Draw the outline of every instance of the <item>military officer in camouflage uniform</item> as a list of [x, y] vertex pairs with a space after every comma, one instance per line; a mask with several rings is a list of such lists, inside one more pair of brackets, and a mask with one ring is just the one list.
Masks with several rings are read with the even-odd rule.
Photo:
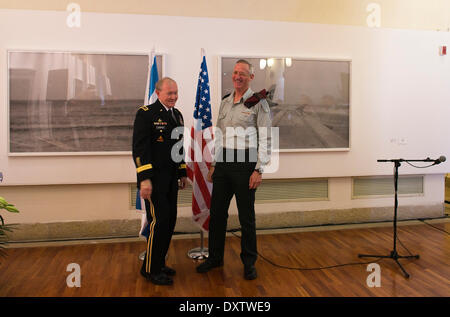
[[208, 179], [213, 182], [209, 229], [209, 258], [197, 267], [197, 272], [204, 273], [223, 264], [228, 209], [231, 199], [235, 194], [242, 235], [240, 256], [244, 266], [244, 278], [250, 280], [256, 279], [257, 275], [255, 264], [257, 257], [257, 249], [254, 202], [256, 188], [261, 184], [263, 168], [269, 163], [271, 143], [271, 123], [270, 110], [264, 94], [254, 93], [249, 86], [254, 77], [252, 64], [245, 60], [239, 60], [235, 65], [232, 76], [234, 91], [229, 95], [224, 97], [221, 103], [218, 118], [215, 139], [215, 157], [208, 175]]

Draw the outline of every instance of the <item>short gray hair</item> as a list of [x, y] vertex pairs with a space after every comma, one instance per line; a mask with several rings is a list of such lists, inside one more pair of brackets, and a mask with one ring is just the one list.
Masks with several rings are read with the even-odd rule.
[[176, 81], [169, 77], [164, 77], [157, 81], [157, 83], [155, 85], [155, 90], [160, 91], [162, 90], [163, 83], [167, 81], [172, 82], [176, 84]]
[[240, 63], [247, 64], [249, 67], [250, 76], [251, 75], [255, 74], [254, 73], [254, 68], [252, 64], [246, 60], [244, 59], [239, 59], [236, 63], [236, 64]]

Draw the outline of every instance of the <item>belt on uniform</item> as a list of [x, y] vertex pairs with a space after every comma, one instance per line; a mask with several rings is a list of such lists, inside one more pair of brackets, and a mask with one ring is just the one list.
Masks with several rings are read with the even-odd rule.
[[216, 157], [217, 158], [216, 162], [221, 162], [232, 163], [236, 162], [257, 163], [258, 153], [256, 148], [242, 149], [232, 149], [222, 148], [218, 150], [220, 151]]

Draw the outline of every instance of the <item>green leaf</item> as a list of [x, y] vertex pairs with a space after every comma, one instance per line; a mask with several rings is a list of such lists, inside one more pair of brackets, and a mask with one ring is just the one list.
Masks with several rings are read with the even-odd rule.
[[13, 205], [8, 205], [4, 208], [10, 212], [19, 213], [19, 210]]
[[4, 206], [3, 205], [5, 206], [8, 205], [7, 201], [2, 197], [0, 195], [0, 206]]

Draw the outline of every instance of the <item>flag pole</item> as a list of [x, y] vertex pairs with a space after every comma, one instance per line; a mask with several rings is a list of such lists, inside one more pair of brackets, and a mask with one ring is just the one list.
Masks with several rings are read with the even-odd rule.
[[208, 248], [205, 248], [204, 245], [204, 234], [203, 230], [200, 230], [200, 242], [201, 240], [200, 247], [199, 247], [189, 250], [188, 255], [189, 258], [197, 260], [200, 260], [208, 258], [209, 254]]
[[[204, 248], [204, 231], [202, 227], [200, 230], [200, 247], [195, 248], [188, 251], [188, 257], [192, 259], [201, 260], [205, 259], [209, 257], [209, 253], [208, 248]], [[201, 64], [203, 60], [203, 58], [205, 55], [205, 49], [201, 47]]]

